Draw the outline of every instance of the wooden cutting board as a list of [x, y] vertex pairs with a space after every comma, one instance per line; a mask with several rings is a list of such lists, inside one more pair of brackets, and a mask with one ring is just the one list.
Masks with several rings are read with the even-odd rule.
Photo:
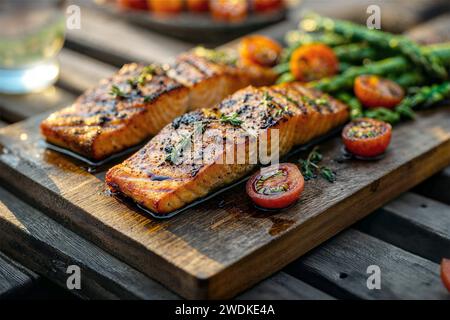
[[307, 182], [304, 194], [296, 205], [278, 213], [267, 213], [255, 210], [246, 195], [242, 184], [169, 220], [159, 221], [150, 218], [134, 208], [113, 198], [106, 193], [104, 182], [104, 171], [90, 174], [82, 164], [68, 157], [46, 149], [38, 130], [39, 123], [44, 116], [39, 116], [11, 126], [0, 129], [0, 178], [13, 187], [18, 189], [48, 214], [83, 236], [186, 298], [228, 298], [261, 280], [415, 185], [450, 164], [450, 108], [444, 107], [421, 113], [416, 121], [400, 124], [395, 128], [391, 148], [382, 160], [371, 162], [354, 160], [342, 161], [340, 140], [337, 136], [320, 145], [325, 157], [324, 162], [338, 173], [338, 180], [332, 184], [320, 179]]

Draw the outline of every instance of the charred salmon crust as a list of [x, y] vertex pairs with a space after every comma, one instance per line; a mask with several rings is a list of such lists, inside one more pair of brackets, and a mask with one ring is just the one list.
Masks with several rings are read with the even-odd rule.
[[262, 69], [244, 69], [234, 65], [212, 61], [193, 52], [189, 52], [179, 56], [173, 64], [167, 66], [131, 64], [126, 65], [110, 78], [102, 81], [96, 88], [89, 90], [77, 99], [73, 105], [52, 114], [41, 123], [41, 131], [48, 142], [67, 148], [93, 160], [100, 160], [144, 141], [158, 132], [175, 118], [190, 110], [209, 107], [214, 105], [233, 92], [250, 84], [271, 84], [275, 79], [275, 74], [270, 70]]
[[[320, 92], [305, 88], [297, 84], [288, 85], [258, 88], [250, 87], [240, 90], [221, 102], [214, 108], [197, 110], [181, 116], [168, 125], [139, 151], [121, 164], [114, 167], [107, 172], [106, 181], [111, 190], [121, 192], [143, 206], [160, 215], [165, 215], [241, 178], [251, 172], [257, 164], [257, 151], [250, 146], [257, 144], [262, 145], [269, 159], [276, 147], [281, 157], [296, 145], [305, 143], [346, 122], [348, 118], [348, 109], [346, 105]], [[262, 144], [263, 137], [267, 137], [267, 144]]]
[[[189, 90], [177, 81], [167, 76], [162, 68], [156, 67], [152, 70], [147, 66], [136, 64], [130, 64], [124, 66], [118, 73], [109, 79], [102, 81], [98, 87], [88, 91], [77, 99], [73, 105], [60, 111], [53, 113], [41, 123], [41, 130], [47, 141], [72, 150], [94, 160], [98, 160], [137, 144], [149, 136], [157, 133], [166, 123], [187, 110]], [[140, 86], [138, 81], [145, 84]]]

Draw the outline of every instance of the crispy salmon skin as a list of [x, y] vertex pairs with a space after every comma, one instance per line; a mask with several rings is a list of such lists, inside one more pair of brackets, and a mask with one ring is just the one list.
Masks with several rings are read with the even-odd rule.
[[112, 192], [124, 194], [143, 206], [160, 215], [168, 214], [200, 198], [249, 174], [257, 165], [255, 149], [250, 147], [252, 143], [261, 145], [263, 137], [267, 137], [265, 150], [269, 158], [273, 156], [274, 146], [281, 157], [296, 145], [305, 143], [346, 122], [348, 118], [348, 107], [336, 100], [315, 90], [305, 88], [295, 83], [280, 86], [256, 88], [250, 87], [240, 90], [211, 109], [203, 109], [188, 113], [176, 119], [168, 125], [142, 149], [124, 162], [107, 171], [106, 182]]
[[211, 107], [233, 92], [250, 84], [272, 84], [276, 76], [270, 69], [241, 68], [227, 61], [218, 61], [213, 50], [196, 50], [182, 54], [170, 65], [144, 65], [133, 63], [124, 66], [113, 76], [100, 82], [96, 88], [89, 90], [77, 99], [73, 105], [52, 114], [41, 123], [41, 131], [48, 142], [71, 150], [91, 160], [100, 160], [142, 142], [158, 133], [163, 127], [177, 117], [190, 110], [201, 108]]

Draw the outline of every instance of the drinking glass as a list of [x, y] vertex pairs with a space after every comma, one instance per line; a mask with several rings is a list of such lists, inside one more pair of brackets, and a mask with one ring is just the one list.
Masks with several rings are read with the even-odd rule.
[[59, 67], [56, 57], [64, 44], [65, 20], [63, 9], [63, 1], [59, 0], [0, 0], [0, 93], [18, 94], [41, 90], [53, 84], [57, 79], [59, 72]]

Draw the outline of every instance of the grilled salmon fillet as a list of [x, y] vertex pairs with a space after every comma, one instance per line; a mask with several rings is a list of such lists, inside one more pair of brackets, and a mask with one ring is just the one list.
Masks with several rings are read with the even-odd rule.
[[[250, 173], [256, 166], [257, 149], [250, 146], [259, 144], [270, 158], [278, 147], [280, 157], [297, 145], [303, 144], [346, 122], [349, 116], [347, 106], [340, 102], [320, 92], [293, 83], [285, 85], [258, 88], [250, 87], [240, 90], [220, 103], [214, 108], [197, 110], [179, 117], [166, 127], [138, 152], [121, 164], [114, 167], [107, 172], [106, 182], [112, 192], [125, 194], [139, 204], [162, 216], [205, 196], [209, 193], [235, 181]], [[263, 145], [262, 137], [268, 137]], [[277, 132], [279, 138], [274, 140]]]
[[174, 119], [190, 110], [209, 107], [214, 105], [233, 92], [250, 84], [257, 85], [272, 84], [277, 76], [270, 69], [251, 67], [241, 67], [231, 61], [225, 60], [218, 54], [217, 50], [197, 49], [181, 55], [170, 66], [151, 65], [147, 66], [135, 63], [126, 65], [110, 78], [101, 81], [97, 87], [86, 92], [76, 100], [74, 104], [51, 115], [41, 123], [41, 131], [48, 142], [71, 150], [92, 160], [100, 160], [137, 144], [156, 134], [166, 125]]

